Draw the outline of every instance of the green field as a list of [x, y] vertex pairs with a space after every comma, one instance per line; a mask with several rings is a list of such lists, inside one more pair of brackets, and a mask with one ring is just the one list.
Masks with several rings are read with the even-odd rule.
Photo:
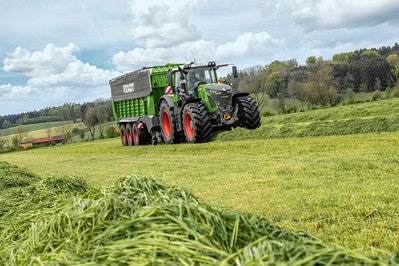
[[166, 145], [135, 147], [122, 147], [119, 139], [113, 139], [31, 150], [0, 155], [0, 160], [25, 167], [42, 176], [80, 176], [95, 186], [108, 185], [120, 177], [136, 174], [157, 179], [190, 190], [203, 201], [236, 210], [264, 215], [284, 227], [293, 230], [304, 230], [345, 247], [364, 251], [371, 254], [381, 254], [399, 251], [399, 209], [397, 192], [399, 188], [399, 133], [374, 133], [359, 135], [296, 138], [216, 142], [196, 145]]
[[96, 187], [110, 184], [122, 176], [139, 175], [156, 179], [192, 191], [203, 202], [240, 211], [263, 215], [287, 229], [297, 231], [303, 230], [338, 245], [372, 254], [384, 255], [399, 251], [399, 163], [399, 98], [381, 101], [337, 107], [300, 113], [262, 118], [262, 127], [253, 131], [238, 129], [218, 134], [213, 142], [193, 145], [183, 144], [134, 147], [122, 147], [118, 138], [2, 154], [0, 160], [24, 167], [43, 177], [60, 176], [75, 176], [83, 178]]

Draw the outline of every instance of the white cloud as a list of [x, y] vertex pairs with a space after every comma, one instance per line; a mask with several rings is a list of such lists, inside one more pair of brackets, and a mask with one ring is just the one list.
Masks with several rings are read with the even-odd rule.
[[70, 87], [73, 89], [79, 89], [85, 87], [101, 86], [107, 83], [109, 79], [119, 74], [118, 72], [100, 69], [95, 66], [90, 65], [79, 60], [74, 54], [79, 52], [79, 48], [75, 44], [71, 43], [63, 47], [57, 47], [52, 44], [47, 44], [45, 48], [40, 51], [30, 52], [23, 48], [19, 47], [3, 61], [4, 65], [3, 70], [7, 72], [14, 72], [21, 73], [29, 77], [28, 85], [35, 88], [41, 88]]
[[249, 57], [265, 57], [267, 52], [277, 49], [284, 41], [272, 38], [267, 32], [261, 32], [256, 34], [250, 33], [245, 33], [237, 37], [235, 41], [217, 45], [215, 42], [202, 40], [187, 42], [167, 48], [136, 48], [132, 51], [116, 53], [113, 58], [113, 62], [117, 67], [118, 70], [129, 71], [139, 68], [145, 65], [172, 63], [187, 63], [196, 60], [196, 62], [220, 61], [227, 60], [230, 62]]
[[133, 29], [131, 32], [132, 36], [142, 45], [149, 48], [155, 48], [173, 46], [181, 43], [198, 40], [200, 39], [201, 33], [196, 26], [189, 22], [189, 15], [201, 5], [207, 2], [206, 0], [199, 0], [185, 1], [177, 0], [165, 1], [161, 0], [147, 1], [139, 1], [133, 0], [131, 3], [131, 8], [134, 19], [133, 22]]
[[399, 11], [399, 2], [394, 0], [383, 0], [379, 1], [369, 0], [354, 0], [350, 1], [344, 0], [338, 0], [334, 1], [326, 0], [279, 0], [276, 7], [290, 16], [294, 22], [308, 32], [324, 29], [353, 28], [358, 27], [365, 27], [378, 25], [387, 22], [398, 21], [399, 19], [397, 15]]
[[23, 74], [30, 78], [25, 86], [14, 86], [10, 84], [0, 85], [0, 102], [2, 102], [2, 106], [12, 106], [8, 108], [26, 111], [26, 101], [33, 102], [28, 106], [32, 106], [40, 102], [44, 105], [60, 104], [70, 101], [82, 101], [93, 100], [100, 97], [109, 97], [109, 91], [108, 80], [122, 73], [112, 70], [105, 70], [81, 61], [75, 55], [80, 49], [74, 44], [71, 43], [63, 47], [57, 47], [52, 44], [47, 44], [43, 50], [31, 52], [21, 47], [16, 48], [14, 52], [9, 54], [3, 61], [4, 65], [3, 70], [7, 72], [15, 72]]

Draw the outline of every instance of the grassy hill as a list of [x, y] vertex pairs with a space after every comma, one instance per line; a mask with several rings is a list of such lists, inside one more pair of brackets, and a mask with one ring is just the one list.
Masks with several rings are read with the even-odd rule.
[[290, 114], [266, 117], [262, 118], [262, 125], [258, 130], [250, 131], [241, 128], [237, 128], [231, 131], [222, 132], [217, 135], [216, 140], [222, 141], [231, 140], [256, 139], [291, 137], [338, 135], [343, 135], [376, 132], [390, 132], [399, 131], [399, 98], [359, 104], [340, 106], [330, 108]]
[[[34, 137], [39, 136], [37, 137], [47, 136], [42, 134], [45, 132], [47, 128], [55, 128], [64, 125], [68, 125], [73, 123], [73, 121], [58, 121], [54, 122], [51, 122], [41, 123], [22, 125], [25, 127], [32, 133], [35, 134]], [[0, 129], [0, 133], [4, 135], [4, 136], [9, 135], [14, 135], [16, 131], [16, 127], [11, 127], [13, 128], [4, 129]]]

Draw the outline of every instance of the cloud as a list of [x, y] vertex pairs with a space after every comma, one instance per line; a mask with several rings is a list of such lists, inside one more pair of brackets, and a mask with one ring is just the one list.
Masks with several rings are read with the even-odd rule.
[[136, 48], [130, 51], [126, 52], [121, 51], [114, 56], [112, 62], [116, 65], [118, 70], [129, 71], [139, 68], [145, 65], [172, 63], [185, 63], [193, 61], [194, 59], [198, 62], [218, 61], [225, 60], [232, 61], [250, 57], [264, 57], [267, 52], [278, 48], [284, 41], [272, 38], [267, 32], [261, 32], [256, 34], [252, 33], [245, 33], [238, 36], [236, 40], [219, 45], [212, 41], [199, 40], [195, 41], [187, 42], [167, 48]]
[[35, 88], [42, 88], [69, 87], [73, 89], [87, 87], [100, 86], [106, 84], [109, 79], [121, 73], [113, 71], [100, 69], [95, 66], [90, 65], [79, 60], [74, 54], [79, 52], [80, 50], [75, 44], [71, 43], [63, 47], [57, 47], [53, 44], [47, 44], [44, 49], [40, 51], [30, 52], [23, 48], [19, 47], [3, 61], [4, 65], [3, 70], [7, 72], [12, 72], [21, 73], [29, 77], [28, 85]]
[[43, 50], [31, 52], [24, 48], [18, 47], [3, 60], [4, 66], [2, 69], [7, 72], [14, 72], [22, 74], [30, 78], [25, 86], [14, 86], [10, 84], [0, 85], [0, 101], [2, 105], [13, 106], [8, 108], [22, 111], [26, 111], [26, 102], [35, 102], [28, 106], [32, 106], [40, 102], [44, 105], [55, 104], [61, 104], [70, 101], [82, 101], [93, 100], [100, 97], [108, 97], [109, 93], [108, 81], [112, 78], [121, 74], [118, 71], [101, 69], [87, 63], [84, 63], [75, 56], [80, 50], [75, 44], [71, 43], [63, 47], [58, 47], [53, 44], [47, 44]]
[[388, 22], [399, 21], [399, 17], [397, 15], [399, 11], [399, 2], [392, 0], [383, 0], [379, 1], [369, 0], [351, 0], [353, 1], [341, 0], [334, 1], [326, 0], [280, 0], [275, 7], [285, 13], [293, 20], [293, 22], [302, 28], [307, 32], [318, 30], [365, 27], [373, 26]]
[[186, 42], [199, 40], [201, 36], [201, 33], [198, 28], [189, 21], [190, 13], [208, 1], [204, 0], [181, 1], [177, 0], [165, 1], [161, 0], [147, 1], [139, 1], [133, 0], [131, 3], [131, 8], [134, 19], [133, 22], [133, 29], [130, 33], [137, 42], [145, 47], [152, 48], [167, 47]]

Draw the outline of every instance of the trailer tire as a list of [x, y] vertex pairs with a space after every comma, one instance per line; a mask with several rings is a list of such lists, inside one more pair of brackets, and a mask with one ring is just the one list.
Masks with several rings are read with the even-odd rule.
[[134, 145], [133, 136], [133, 127], [131, 123], [127, 123], [126, 128], [126, 135], [127, 145], [130, 146]]
[[119, 128], [120, 130], [121, 141], [123, 146], [127, 146], [128, 145], [126, 135], [126, 125], [124, 124], [120, 124]]
[[159, 114], [160, 120], [161, 130], [162, 134], [165, 144], [169, 144], [178, 143], [180, 139], [180, 136], [176, 128], [175, 115], [174, 117], [173, 111], [167, 104], [164, 100], [160, 106], [160, 110]]
[[199, 143], [208, 142], [210, 139], [212, 129], [211, 125], [211, 121], [210, 121], [208, 112], [204, 103], [202, 102], [195, 103], [190, 103], [186, 105], [183, 110], [182, 117], [183, 128], [184, 134], [188, 143]]
[[261, 118], [260, 117], [260, 113], [257, 106], [255, 101], [252, 97], [248, 96], [241, 96], [236, 99], [236, 103], [238, 104], [238, 112], [240, 123], [241, 121], [241, 126], [246, 128], [247, 129], [255, 129], [259, 127], [261, 123], [260, 122]]
[[139, 128], [138, 124], [134, 122], [132, 132], [133, 132], [132, 136], [134, 145], [136, 146], [141, 145], [148, 145], [150, 142], [150, 136], [147, 131], [144, 124], [142, 123], [138, 123], [142, 125], [142, 128]]

